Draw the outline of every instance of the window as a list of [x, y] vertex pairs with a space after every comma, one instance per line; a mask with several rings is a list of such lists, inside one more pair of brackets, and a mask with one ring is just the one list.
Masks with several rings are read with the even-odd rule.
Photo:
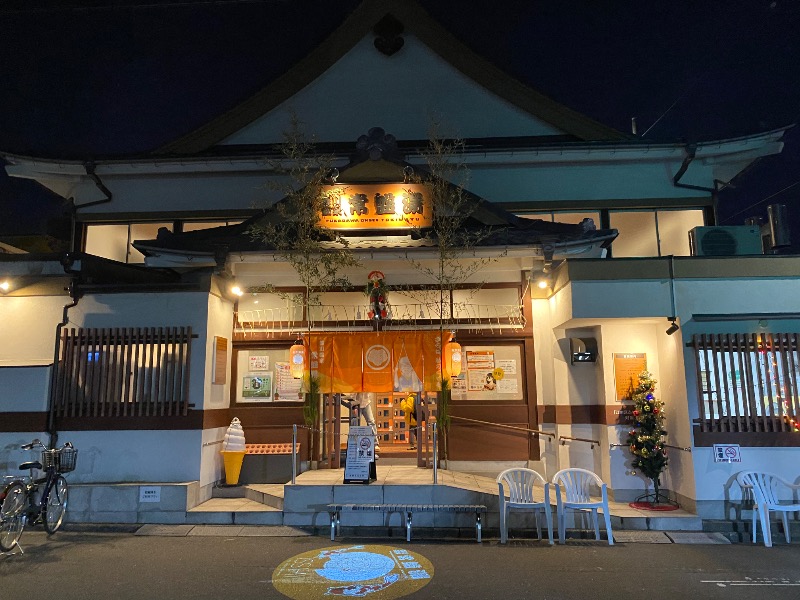
[[610, 227], [619, 230], [619, 235], [612, 245], [612, 253], [614, 258], [631, 257], [666, 256], [670, 255], [681, 256], [690, 256], [688, 232], [693, 228], [704, 224], [703, 212], [699, 209], [692, 210], [628, 211], [609, 211]]
[[763, 334], [710, 334], [694, 335], [692, 340], [698, 374], [698, 402], [700, 430], [712, 432], [787, 432], [797, 430], [800, 413], [800, 399], [797, 394], [800, 381], [800, 359], [798, 355], [798, 333], [768, 333]]
[[53, 410], [56, 416], [69, 417], [113, 416], [118, 417], [187, 415], [188, 411], [188, 374], [192, 335], [190, 326], [169, 328], [105, 329], [68, 329], [64, 331], [61, 343], [61, 357], [56, 367]]
[[208, 221], [188, 222], [184, 222], [182, 226], [182, 231], [187, 232], [208, 229], [238, 224], [242, 222], [242, 220], [234, 220], [232, 221]]
[[611, 211], [610, 216], [610, 227], [618, 230], [619, 234], [612, 244], [612, 254], [614, 258], [633, 257], [658, 256], [658, 243], [656, 231], [656, 224], [655, 211]]
[[[138, 264], [144, 263], [145, 257], [131, 243], [137, 240], [155, 239], [160, 228], [165, 228], [173, 232], [173, 222], [137, 222], [135, 223], [109, 224], [90, 224], [86, 226], [85, 245], [85, 251], [89, 254], [125, 263]], [[186, 222], [182, 224], [182, 230], [186, 232], [241, 223], [241, 220], [226, 220], [222, 221], [204, 221]]]
[[133, 241], [144, 239], [156, 239], [159, 228], [163, 227], [172, 230], [172, 222], [153, 223], [114, 224], [106, 225], [87, 225], [86, 230], [85, 251], [89, 254], [125, 263], [144, 263], [144, 256], [131, 245]]
[[550, 211], [546, 212], [538, 212], [522, 214], [517, 216], [532, 219], [538, 219], [553, 222], [572, 224], [579, 224], [586, 218], [592, 219], [596, 226], [599, 228], [600, 222], [600, 213], [596, 211], [574, 212], [562, 211]]

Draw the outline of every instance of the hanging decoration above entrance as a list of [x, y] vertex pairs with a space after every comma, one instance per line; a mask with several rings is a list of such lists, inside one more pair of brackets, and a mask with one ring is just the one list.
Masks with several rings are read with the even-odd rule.
[[405, 393], [410, 392], [437, 391], [441, 385], [443, 337], [439, 331], [380, 331], [372, 332], [310, 333], [310, 373], [318, 379], [321, 391], [325, 393], [391, 392]]
[[385, 184], [360, 184], [356, 185], [338, 184], [322, 187], [322, 193], [325, 197], [324, 207], [320, 215], [320, 226], [330, 229], [356, 229], [365, 230], [426, 228], [432, 226], [432, 208], [428, 191], [424, 185], [405, 183], [387, 183]]
[[380, 271], [371, 271], [368, 276], [368, 283], [364, 293], [369, 296], [369, 304], [368, 317], [379, 321], [389, 318], [388, 291], [384, 281], [384, 274]]

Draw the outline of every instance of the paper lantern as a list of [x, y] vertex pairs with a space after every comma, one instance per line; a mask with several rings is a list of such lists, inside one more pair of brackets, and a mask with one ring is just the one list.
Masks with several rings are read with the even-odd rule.
[[462, 349], [460, 344], [453, 339], [445, 345], [444, 352], [444, 356], [445, 370], [448, 376], [455, 377], [461, 373], [462, 367]]
[[304, 375], [306, 364], [306, 351], [305, 346], [299, 342], [291, 346], [290, 351], [290, 370], [291, 374], [294, 379], [301, 379]]

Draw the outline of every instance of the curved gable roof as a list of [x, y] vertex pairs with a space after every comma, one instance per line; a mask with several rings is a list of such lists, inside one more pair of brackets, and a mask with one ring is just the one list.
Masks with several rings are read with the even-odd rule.
[[591, 119], [558, 103], [518, 81], [469, 49], [436, 22], [414, 0], [365, 0], [332, 35], [292, 68], [245, 101], [202, 127], [156, 150], [154, 154], [194, 154], [206, 150], [245, 127], [293, 96], [320, 76], [365, 37], [371, 34], [372, 29], [388, 15], [402, 22], [404, 28], [465, 76], [521, 110], [581, 140], [592, 141], [609, 141], [627, 139], [626, 135]]

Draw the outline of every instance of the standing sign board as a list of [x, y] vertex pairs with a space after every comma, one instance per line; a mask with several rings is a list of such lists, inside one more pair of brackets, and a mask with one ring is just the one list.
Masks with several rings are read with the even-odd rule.
[[375, 434], [370, 426], [350, 426], [347, 444], [345, 471], [343, 483], [369, 483], [376, 479], [375, 460]]

